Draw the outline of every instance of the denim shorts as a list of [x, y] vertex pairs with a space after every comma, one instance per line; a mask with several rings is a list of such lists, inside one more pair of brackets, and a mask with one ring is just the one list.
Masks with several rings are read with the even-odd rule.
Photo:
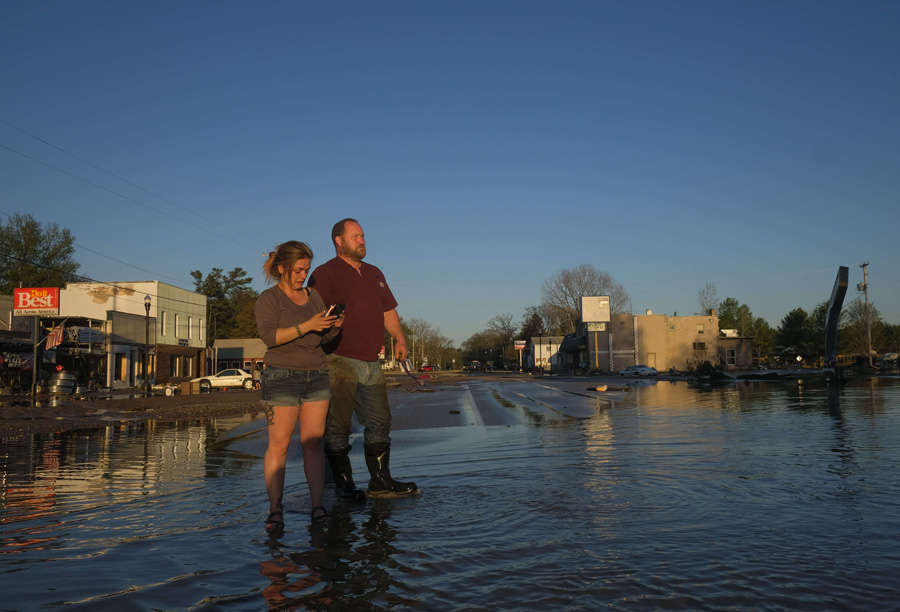
[[297, 370], [275, 366], [267, 366], [262, 374], [260, 396], [263, 402], [269, 407], [280, 406], [299, 406], [306, 402], [325, 401], [330, 400], [330, 384], [328, 370]]

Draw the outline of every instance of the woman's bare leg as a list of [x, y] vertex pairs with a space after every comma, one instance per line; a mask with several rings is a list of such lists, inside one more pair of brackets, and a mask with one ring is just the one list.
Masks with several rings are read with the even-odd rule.
[[299, 413], [300, 434], [305, 472], [310, 492], [311, 504], [313, 508], [322, 504], [322, 497], [324, 486], [324, 466], [323, 439], [328, 408], [328, 400], [303, 403]]
[[282, 508], [282, 500], [285, 478], [285, 470], [288, 447], [295, 427], [297, 423], [300, 410], [299, 406], [275, 406], [273, 410], [272, 420], [268, 426], [268, 445], [264, 460], [264, 471], [266, 488], [268, 493], [270, 508], [270, 512], [280, 512]]

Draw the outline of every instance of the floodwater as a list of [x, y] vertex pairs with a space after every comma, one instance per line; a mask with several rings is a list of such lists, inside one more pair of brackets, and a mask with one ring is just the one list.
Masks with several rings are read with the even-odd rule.
[[[0, 609], [268, 609], [597, 609], [891, 609], [900, 599], [900, 380], [882, 378], [852, 382], [836, 393], [807, 384], [746, 383], [707, 390], [662, 381], [598, 400], [585, 379], [502, 382], [476, 379], [429, 393], [394, 392], [393, 475], [418, 482], [423, 495], [340, 509], [329, 496], [332, 518], [321, 530], [309, 528], [309, 502], [300, 461], [293, 452], [288, 467], [286, 533], [273, 541], [265, 535], [261, 456], [266, 445], [258, 422], [227, 420], [165, 425], [144, 424], [2, 441], [0, 448]], [[351, 453], [358, 481], [366, 482], [361, 439]]]

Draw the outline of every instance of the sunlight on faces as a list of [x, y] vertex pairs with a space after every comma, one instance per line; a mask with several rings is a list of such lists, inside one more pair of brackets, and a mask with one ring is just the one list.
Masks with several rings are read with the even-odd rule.
[[288, 274], [285, 271], [284, 266], [280, 265], [278, 267], [281, 277], [281, 282], [286, 287], [294, 291], [298, 291], [302, 288], [311, 268], [311, 260], [308, 258], [302, 258], [295, 261]]
[[338, 254], [354, 260], [362, 260], [366, 255], [366, 250], [364, 233], [359, 223], [347, 222], [344, 227], [344, 234], [335, 238]]

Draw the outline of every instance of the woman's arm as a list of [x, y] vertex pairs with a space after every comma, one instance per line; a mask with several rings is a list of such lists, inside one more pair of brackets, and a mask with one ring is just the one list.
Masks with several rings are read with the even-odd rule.
[[278, 308], [277, 304], [270, 294], [262, 294], [254, 307], [259, 335], [268, 348], [269, 347], [285, 344], [311, 332], [320, 332], [331, 328], [336, 321], [336, 317], [325, 317], [323, 312], [318, 312], [308, 319], [296, 325], [287, 327], [277, 327]]

